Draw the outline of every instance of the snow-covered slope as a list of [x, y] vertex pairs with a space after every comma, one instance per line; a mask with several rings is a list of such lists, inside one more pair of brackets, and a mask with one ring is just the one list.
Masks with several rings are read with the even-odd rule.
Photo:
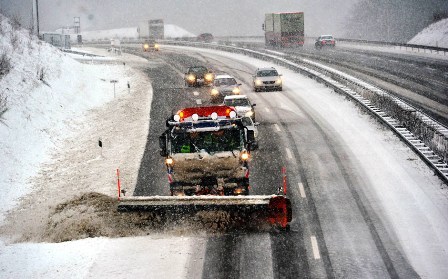
[[37, 174], [40, 163], [50, 158], [49, 149], [62, 145], [62, 140], [69, 135], [72, 127], [77, 123], [82, 122], [83, 114], [88, 110], [114, 99], [113, 88], [109, 80], [114, 79], [121, 80], [117, 85], [117, 95], [127, 91], [126, 81], [122, 79], [136, 74], [126, 72], [122, 64], [116, 65], [95, 65], [81, 64], [53, 47], [29, 35], [27, 30], [15, 30], [6, 18], [1, 15], [0, 44], [0, 55], [4, 52], [11, 65], [8, 73], [0, 77], [0, 94], [7, 99], [6, 105], [7, 111], [2, 116], [0, 124], [0, 187], [1, 191], [0, 204], [0, 221], [4, 218], [3, 214], [14, 206], [16, 200], [31, 191], [31, 185], [27, 179]]
[[422, 45], [440, 47], [444, 48], [448, 48], [448, 19], [444, 19], [430, 25], [424, 29], [408, 42], [410, 44]]

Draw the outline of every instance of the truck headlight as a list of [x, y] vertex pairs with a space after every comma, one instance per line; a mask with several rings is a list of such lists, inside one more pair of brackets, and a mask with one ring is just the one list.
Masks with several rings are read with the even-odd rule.
[[165, 163], [167, 164], [165, 165], [172, 166], [174, 164], [174, 160], [171, 158], [166, 158]]
[[154, 47], [155, 49], [159, 49], [159, 45], [157, 44], [155, 44]]
[[214, 88], [211, 90], [211, 94], [214, 95], [220, 94], [219, 93], [219, 91], [215, 88]]
[[190, 74], [191, 75], [188, 75], [187, 79], [192, 82], [195, 81], [196, 77], [194, 75]]
[[241, 156], [241, 160], [246, 161], [249, 159], [249, 153], [245, 152], [242, 152], [240, 156]]
[[149, 47], [149, 45], [148, 44], [144, 44], [144, 49], [148, 49]]
[[255, 85], [259, 86], [263, 84], [263, 82], [261, 80], [257, 79], [255, 81]]
[[253, 113], [253, 111], [249, 111], [245, 113], [245, 116], [248, 117], [252, 117]]
[[239, 94], [240, 93], [240, 89], [238, 87], [234, 87], [236, 88], [233, 88], [232, 93], [235, 94]]
[[204, 78], [205, 78], [206, 81], [212, 81], [213, 79], [213, 75], [209, 73], [207, 73]]

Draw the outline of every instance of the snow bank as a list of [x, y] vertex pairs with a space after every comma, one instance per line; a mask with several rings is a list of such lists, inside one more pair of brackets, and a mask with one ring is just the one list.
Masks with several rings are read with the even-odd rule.
[[408, 44], [424, 45], [437, 47], [448, 48], [448, 19], [444, 19], [430, 25], [424, 29], [408, 42]]
[[84, 113], [88, 110], [103, 104], [114, 99], [113, 87], [109, 80], [114, 79], [119, 80], [116, 86], [116, 97], [127, 93], [126, 81], [137, 75], [129, 70], [120, 63], [116, 65], [92, 65], [82, 64], [65, 55], [55, 48], [30, 36], [27, 30], [19, 30], [15, 31], [6, 18], [1, 16], [0, 49], [5, 52], [10, 60], [12, 68], [8, 74], [0, 78], [0, 94], [6, 95], [8, 111], [3, 115], [3, 123], [0, 123], [0, 188], [2, 192], [0, 200], [0, 221], [4, 218], [3, 214], [14, 206], [18, 198], [24, 196], [32, 190], [28, 178], [36, 175], [39, 169], [39, 165], [50, 158], [50, 148], [62, 148], [65, 144], [63, 140], [72, 134], [73, 128], [78, 124], [83, 122]]

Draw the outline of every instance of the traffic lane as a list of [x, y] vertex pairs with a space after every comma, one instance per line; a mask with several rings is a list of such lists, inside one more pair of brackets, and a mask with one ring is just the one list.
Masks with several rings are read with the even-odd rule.
[[[261, 273], [260, 269], [254, 269], [253, 258], [248, 256], [256, 254], [263, 259], [272, 259], [263, 265], [272, 269], [275, 264], [274, 277], [280, 278], [285, 276], [290, 278], [300, 275], [307, 277], [308, 271], [305, 245], [301, 240], [300, 233], [300, 229], [294, 229], [294, 231], [284, 235], [275, 233], [271, 234], [262, 234], [265, 241], [257, 245], [275, 248], [260, 251], [253, 246], [249, 246], [240, 253], [241, 246], [240, 242], [249, 242], [255, 237], [251, 234], [242, 236], [239, 234], [232, 234], [219, 237], [213, 237], [208, 240], [207, 245], [203, 276], [205, 278], [227, 278], [236, 274], [244, 274], [257, 277], [264, 277], [266, 273]], [[261, 155], [260, 161], [272, 162], [276, 159], [276, 164], [265, 164], [267, 170], [262, 170], [259, 174], [251, 175], [251, 181], [257, 181], [256, 176], [264, 176], [259, 180], [261, 187], [252, 183], [254, 185], [251, 190], [253, 194], [270, 194], [275, 193], [281, 182], [281, 174], [280, 170], [283, 163], [274, 148], [270, 148], [275, 152], [273, 158], [269, 153], [256, 151], [254, 156]], [[266, 146], [270, 145], [275, 146], [275, 140], [270, 139], [270, 136], [266, 136]], [[277, 181], [272, 183], [268, 182], [268, 178]], [[251, 167], [251, 171], [257, 173], [256, 168]], [[283, 260], [286, 255], [289, 260]], [[279, 175], [270, 175], [275, 172]], [[209, 59], [210, 64], [213, 59]]]
[[[295, 156], [300, 158], [304, 180], [302, 182], [305, 190], [311, 193], [310, 198], [314, 200], [320, 222], [320, 226], [336, 277], [396, 277], [416, 278], [416, 274], [412, 267], [401, 253], [400, 249], [369, 202], [364, 196], [363, 188], [370, 183], [364, 179], [366, 170], [358, 168], [357, 156], [344, 146], [344, 141], [334, 129], [328, 125], [326, 120], [306, 105], [306, 101], [299, 94], [286, 91], [279, 96], [285, 95], [283, 101], [278, 97], [279, 102], [293, 104], [292, 111], [301, 111], [308, 121], [303, 121], [299, 124], [284, 119], [288, 124], [285, 130], [289, 131], [290, 138], [296, 142], [297, 152]], [[304, 87], [300, 93], [316, 95], [317, 89], [307, 93]], [[301, 82], [297, 80], [296, 85], [300, 86]], [[273, 104], [272, 97], [269, 102]]]
[[[264, 251], [262, 255], [269, 256], [272, 260], [271, 264], [275, 278], [305, 278], [314, 275], [317, 277], [326, 276], [327, 273], [331, 274], [331, 268], [328, 268], [329, 272], [325, 269], [323, 264], [312, 264], [312, 271], [309, 263], [314, 260], [310, 242], [311, 238], [305, 235], [306, 222], [302, 222], [303, 219], [297, 207], [295, 195], [290, 195], [292, 198], [294, 217], [290, 232], [275, 232], [269, 233], [270, 251]], [[289, 145], [283, 141], [282, 133], [277, 132], [278, 126], [275, 121], [279, 118], [275, 118], [276, 108], [264, 111], [269, 107], [269, 102], [258, 99], [261, 103], [258, 107], [257, 120], [261, 123], [259, 128], [260, 138], [260, 149], [256, 151], [252, 152], [251, 171], [251, 194], [270, 194], [275, 193], [282, 184], [282, 177], [281, 168], [288, 165], [288, 161], [284, 147]], [[236, 77], [243, 82], [243, 90], [249, 94], [250, 86], [246, 80], [255, 69], [244, 64], [222, 58], [212, 57], [218, 65], [228, 73]], [[219, 268], [210, 267], [203, 269], [212, 274], [219, 274]], [[211, 265], [220, 265], [219, 259], [224, 260], [216, 254]], [[208, 246], [207, 250], [209, 254], [215, 254], [216, 246]], [[245, 273], [254, 275], [261, 274], [248, 270], [246, 265], [240, 269], [248, 271]], [[277, 92], [266, 92], [266, 94], [274, 94]], [[254, 249], [246, 251], [249, 253]]]
[[157, 59], [153, 57], [149, 61], [149, 65], [144, 71], [150, 78], [153, 88], [153, 96], [151, 106], [150, 119], [147, 143], [145, 149], [140, 165], [137, 182], [134, 194], [138, 196], [145, 195], [169, 195], [169, 190], [167, 177], [164, 163], [164, 159], [159, 153], [159, 136], [166, 130], [166, 119], [182, 107], [195, 106], [196, 102], [193, 94], [189, 94], [185, 87], [183, 78], [179, 74], [173, 67], [165, 62], [166, 57], [173, 59], [169, 53], [158, 53]]
[[[370, 52], [358, 52], [335, 49], [329, 50], [325, 49], [323, 50], [313, 50], [306, 52], [312, 55], [317, 55], [321, 58], [326, 59], [328, 64], [338, 64], [342, 62], [349, 64], [355, 64], [364, 68], [372, 69], [380, 74], [384, 75], [385, 79], [389, 80], [393, 80], [400, 85], [408, 89], [413, 90], [432, 100], [442, 103], [448, 103], [448, 97], [446, 89], [448, 84], [446, 77], [448, 73], [448, 62], [441, 60], [423, 60], [415, 57], [398, 54], [391, 55], [381, 54], [380, 55]], [[301, 56], [299, 52], [291, 50], [285, 52]]]
[[[318, 129], [322, 123], [313, 123], [313, 118], [318, 116], [315, 112], [309, 113], [303, 113], [299, 100], [294, 108], [290, 106], [291, 100], [287, 98], [282, 100], [278, 97], [290, 93], [287, 91], [280, 93], [260, 93], [258, 97], [267, 96], [265, 102], [270, 105], [270, 111], [284, 111], [276, 116], [281, 125], [294, 143], [289, 145], [290, 152], [285, 152], [287, 157], [294, 157], [292, 166], [288, 168], [288, 173], [295, 173], [294, 168], [295, 162], [309, 167], [298, 169], [298, 173], [302, 173], [302, 178], [298, 175], [300, 182], [294, 183], [292, 187], [300, 186], [304, 188], [303, 192], [308, 192], [307, 201], [319, 209], [326, 206], [327, 201], [317, 199], [317, 206], [313, 201], [313, 196], [310, 191], [310, 186], [316, 178], [309, 175], [316, 168], [322, 168], [322, 161], [329, 165], [331, 169], [335, 169], [332, 178], [336, 189], [344, 189], [343, 194], [334, 201], [334, 207], [329, 212], [327, 207], [323, 213], [317, 214], [317, 209], [304, 210], [312, 217], [309, 235], [309, 239], [315, 239], [319, 247], [327, 248], [325, 238], [336, 239], [338, 234], [334, 234], [334, 227], [342, 226], [343, 241], [338, 240], [331, 244], [326, 256], [322, 255], [326, 262], [325, 267], [327, 274], [331, 276], [334, 264], [335, 275], [374, 276], [380, 275], [393, 277], [397, 273], [412, 276], [416, 274], [403, 257], [385, 232], [379, 221], [375, 219], [375, 225], [371, 225], [373, 219], [369, 214], [374, 215], [374, 211], [367, 207], [357, 194], [357, 190], [355, 186], [358, 174], [350, 171], [357, 163], [344, 160], [349, 157], [346, 150], [339, 148], [337, 142], [328, 141], [332, 130], [330, 126], [323, 129]], [[304, 147], [301, 151], [305, 155], [314, 150], [323, 150], [322, 155], [328, 156], [320, 160], [297, 160], [301, 157], [296, 146]], [[319, 224], [319, 219], [321, 215], [333, 217], [325, 221], [327, 230], [319, 232], [319, 228], [313, 227]], [[294, 135], [290, 132], [297, 125], [298, 132]], [[314, 143], [315, 139], [321, 139], [321, 146]], [[352, 216], [350, 222], [346, 222], [343, 217]], [[310, 135], [309, 130], [313, 128], [317, 133]], [[305, 138], [297, 141], [299, 134]], [[345, 251], [341, 256], [337, 251]], [[332, 212], [338, 212], [339, 218]], [[307, 220], [305, 215], [300, 220]], [[362, 245], [352, 239], [361, 241]], [[329, 256], [340, 259], [336, 261]], [[346, 231], [344, 231], [345, 223], [347, 223]], [[326, 186], [316, 185], [317, 188]], [[297, 92], [290, 92], [297, 96]], [[343, 210], [334, 210], [341, 207]], [[306, 122], [309, 126], [303, 126]], [[393, 266], [397, 266], [398, 272]], [[292, 156], [287, 154], [292, 152]], [[312, 245], [311, 250], [315, 250]], [[351, 230], [351, 226], [355, 227]]]

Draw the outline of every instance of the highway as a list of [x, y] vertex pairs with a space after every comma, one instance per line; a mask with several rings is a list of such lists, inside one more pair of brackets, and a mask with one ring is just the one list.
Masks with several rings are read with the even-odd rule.
[[[409, 229], [421, 227], [422, 222], [428, 222], [425, 209], [416, 207], [405, 214], [417, 216], [409, 228], [394, 229], [398, 224], [394, 224], [394, 212], [390, 212], [390, 197], [382, 196], [383, 187], [396, 185], [396, 190], [419, 185], [427, 179], [420, 172], [410, 173], [411, 164], [404, 158], [390, 154], [401, 143], [395, 143], [390, 146], [374, 143], [380, 141], [393, 141], [390, 135], [382, 136], [368, 133], [383, 130], [363, 114], [355, 122], [344, 118], [344, 111], [352, 105], [336, 94], [326, 97], [330, 90], [312, 80], [296, 74], [284, 72], [285, 83], [283, 92], [267, 92], [255, 93], [251, 91], [252, 74], [256, 68], [253, 64], [269, 65], [269, 62], [252, 62], [229, 55], [218, 55], [212, 51], [167, 46], [158, 53], [145, 53], [150, 64], [145, 71], [152, 80], [153, 96], [147, 145], [142, 160], [134, 195], [169, 195], [169, 190], [163, 159], [159, 154], [158, 137], [164, 131], [166, 118], [174, 112], [183, 107], [209, 104], [209, 87], [185, 88], [183, 74], [189, 65], [205, 65], [217, 72], [225, 72], [234, 76], [243, 84], [243, 90], [256, 105], [257, 119], [260, 124], [260, 149], [253, 153], [251, 169], [251, 194], [273, 194], [282, 183], [281, 168], [286, 166], [288, 179], [289, 196], [293, 205], [293, 220], [289, 232], [269, 231], [221, 232], [209, 234], [206, 240], [206, 249], [200, 277], [209, 278], [418, 278], [412, 247], [437, 238], [438, 231], [431, 231], [427, 236], [430, 240], [415, 239], [415, 244], [403, 243], [403, 234]], [[428, 247], [424, 255], [432, 255], [419, 265], [420, 269], [430, 268], [434, 274], [441, 274], [444, 268], [432, 260], [439, 251], [437, 247]], [[403, 209], [415, 201], [411, 192], [403, 194]], [[367, 128], [360, 126], [359, 122], [374, 126]], [[372, 175], [388, 174], [376, 180]], [[394, 176], [394, 171], [402, 176], [400, 180]], [[326, 118], [333, 113], [334, 120]], [[401, 196], [398, 191], [392, 195]], [[321, 104], [310, 105], [313, 101]]]

